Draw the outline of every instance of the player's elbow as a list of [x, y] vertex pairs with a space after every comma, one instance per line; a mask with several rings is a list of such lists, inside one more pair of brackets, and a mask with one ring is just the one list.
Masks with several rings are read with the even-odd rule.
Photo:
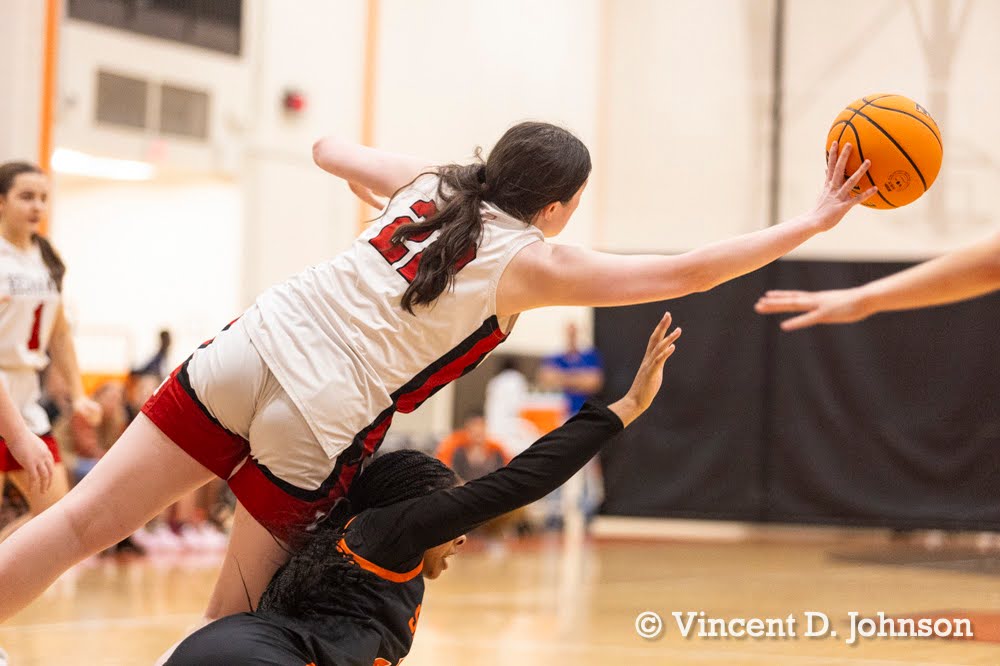
[[674, 273], [671, 280], [674, 290], [673, 298], [709, 291], [721, 283], [717, 276], [703, 266], [693, 263], [679, 266]]
[[331, 137], [323, 137], [314, 142], [312, 149], [312, 155], [314, 163], [325, 170], [329, 170], [329, 166], [332, 164], [335, 151], [334, 145], [336, 141]]

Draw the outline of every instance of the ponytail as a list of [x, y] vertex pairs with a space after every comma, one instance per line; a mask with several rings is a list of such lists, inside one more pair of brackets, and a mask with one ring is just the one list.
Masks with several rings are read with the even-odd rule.
[[440, 229], [439, 237], [422, 251], [416, 275], [404, 293], [401, 306], [413, 315], [415, 305], [429, 305], [453, 285], [457, 271], [475, 258], [475, 253], [483, 234], [483, 222], [480, 208], [483, 201], [491, 203], [508, 215], [531, 225], [539, 212], [552, 203], [568, 204], [586, 182], [591, 170], [590, 154], [585, 145], [569, 131], [548, 123], [522, 122], [510, 128], [493, 147], [488, 160], [483, 161], [481, 148], [475, 151], [475, 163], [468, 165], [453, 164], [439, 168], [438, 210], [419, 223], [402, 224], [393, 235], [391, 241], [396, 247], [409, 238], [421, 239]]
[[439, 196], [442, 206], [423, 223], [405, 224], [394, 233], [391, 243], [398, 245], [418, 234], [423, 235], [441, 230], [437, 240], [422, 251], [417, 274], [404, 293], [401, 302], [403, 309], [413, 315], [415, 305], [429, 305], [453, 285], [457, 271], [473, 258], [482, 236], [483, 224], [480, 207], [489, 190], [487, 183], [487, 168], [477, 148], [476, 156], [480, 159], [472, 165], [451, 164], [438, 169], [440, 179]]
[[32, 240], [38, 245], [42, 259], [49, 271], [52, 278], [56, 285], [58, 291], [62, 291], [63, 280], [66, 272], [66, 267], [62, 259], [49, 240], [45, 237], [36, 233], [32, 235]]

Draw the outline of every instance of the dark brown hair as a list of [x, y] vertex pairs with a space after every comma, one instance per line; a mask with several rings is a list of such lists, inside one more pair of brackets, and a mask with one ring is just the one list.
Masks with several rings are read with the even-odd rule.
[[453, 164], [441, 167], [436, 171], [440, 177], [439, 198], [443, 205], [423, 222], [402, 225], [393, 235], [392, 244], [399, 245], [412, 236], [440, 230], [439, 238], [422, 252], [418, 272], [402, 297], [402, 307], [412, 314], [414, 306], [430, 304], [452, 285], [460, 261], [474, 251], [481, 239], [483, 227], [480, 206], [482, 202], [489, 202], [511, 216], [529, 224], [544, 207], [556, 202], [568, 203], [588, 178], [591, 170], [590, 154], [585, 145], [569, 131], [548, 123], [523, 122], [509, 129], [500, 139], [484, 162], [480, 149], [475, 150], [476, 162], [466, 165]]
[[[58, 253], [47, 238], [37, 233], [32, 235], [32, 239], [38, 246], [43, 260], [49, 270], [51, 276], [59, 291], [61, 291], [66, 268], [64, 263]], [[9, 193], [19, 175], [27, 173], [44, 173], [37, 165], [22, 161], [12, 161], [0, 165], [0, 196], [6, 197]]]

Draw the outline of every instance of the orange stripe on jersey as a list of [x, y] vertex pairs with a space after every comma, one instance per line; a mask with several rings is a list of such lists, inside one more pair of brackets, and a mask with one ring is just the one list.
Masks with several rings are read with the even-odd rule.
[[404, 583], [411, 580], [421, 573], [423, 566], [423, 561], [411, 571], [404, 573], [397, 573], [381, 567], [369, 561], [354, 553], [346, 544], [346, 540], [342, 538], [338, 545], [338, 549], [352, 558], [361, 568], [371, 572], [388, 581], [398, 583]]

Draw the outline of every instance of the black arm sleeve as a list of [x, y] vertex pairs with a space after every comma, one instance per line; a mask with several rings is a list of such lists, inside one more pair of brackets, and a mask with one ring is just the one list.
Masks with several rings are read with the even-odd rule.
[[410, 564], [422, 557], [425, 550], [451, 540], [485, 522], [542, 498], [560, 486], [587, 463], [604, 444], [623, 430], [622, 421], [613, 411], [593, 401], [588, 401], [579, 413], [562, 426], [537, 441], [502, 469], [453, 489], [434, 492], [424, 497], [364, 512], [358, 516], [345, 535], [350, 546], [361, 548], [360, 555], [381, 566], [392, 569]]

